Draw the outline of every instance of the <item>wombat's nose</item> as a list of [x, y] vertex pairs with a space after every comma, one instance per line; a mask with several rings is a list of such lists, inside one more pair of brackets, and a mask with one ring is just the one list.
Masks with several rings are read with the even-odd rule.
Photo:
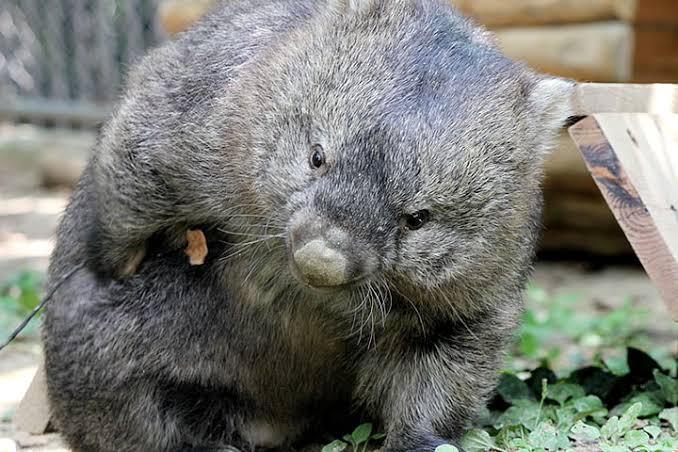
[[339, 251], [330, 247], [324, 239], [315, 239], [305, 244], [293, 254], [294, 262], [302, 278], [309, 284], [316, 287], [330, 287], [339, 286], [346, 283], [348, 278], [347, 274], [348, 262], [345, 256]]

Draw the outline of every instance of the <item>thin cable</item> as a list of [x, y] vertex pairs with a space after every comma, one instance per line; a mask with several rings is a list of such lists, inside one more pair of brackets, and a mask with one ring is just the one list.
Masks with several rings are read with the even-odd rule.
[[21, 323], [13, 332], [5, 342], [0, 345], [0, 351], [10, 344], [21, 332], [35, 316], [47, 303], [53, 296], [58, 289], [69, 279], [75, 274], [75, 272], [83, 268], [84, 264], [81, 263], [69, 271], [66, 275], [62, 276], [59, 280], [43, 299]]

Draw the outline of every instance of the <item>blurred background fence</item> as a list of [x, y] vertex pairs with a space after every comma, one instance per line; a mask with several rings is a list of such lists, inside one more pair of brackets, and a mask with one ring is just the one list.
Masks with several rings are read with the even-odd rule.
[[161, 41], [165, 35], [156, 19], [159, 0], [0, 0], [0, 118], [37, 123], [64, 125], [93, 125], [105, 119], [112, 103], [117, 96], [127, 68], [150, 47]]

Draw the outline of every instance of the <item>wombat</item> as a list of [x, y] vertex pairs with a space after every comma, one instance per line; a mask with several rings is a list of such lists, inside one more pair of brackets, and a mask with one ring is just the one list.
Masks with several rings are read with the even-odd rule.
[[[249, 0], [221, 5], [177, 39], [151, 52], [128, 77], [126, 93], [102, 133], [60, 225], [50, 268], [51, 286], [77, 264], [84, 267], [61, 287], [45, 313], [43, 331], [48, 388], [55, 423], [75, 451], [279, 450], [341, 433], [363, 421], [374, 421], [386, 434], [383, 451], [432, 451], [440, 444], [455, 444], [493, 391], [504, 351], [521, 316], [523, 288], [534, 256], [541, 208], [541, 167], [551, 141], [570, 114], [571, 82], [539, 75], [502, 55], [489, 35], [442, 0]], [[210, 251], [203, 266], [191, 266], [183, 250], [188, 229], [204, 231]]]

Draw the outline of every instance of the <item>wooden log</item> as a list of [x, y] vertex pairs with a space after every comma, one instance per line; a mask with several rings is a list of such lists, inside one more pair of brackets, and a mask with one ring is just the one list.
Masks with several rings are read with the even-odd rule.
[[171, 34], [175, 34], [187, 28], [202, 16], [215, 2], [215, 0], [164, 0], [160, 5], [158, 11], [158, 18], [164, 30]]
[[521, 26], [532, 25], [559, 24], [613, 20], [630, 20], [635, 16], [637, 0], [483, 0], [452, 0], [453, 4], [463, 12], [473, 17], [479, 22], [489, 27]]
[[[616, 235], [623, 238], [623, 233], [601, 194], [597, 193], [593, 195], [565, 192], [545, 191], [544, 223], [547, 229], [566, 230], [579, 234], [583, 236], [591, 232], [601, 233]], [[626, 250], [631, 251], [627, 243]], [[618, 237], [614, 237], [615, 243]]]
[[[462, 12], [476, 19], [479, 23], [492, 28], [511, 26], [521, 26], [576, 23], [615, 20], [632, 21], [636, 14], [638, 0], [462, 0], [449, 0]], [[161, 6], [159, 16], [165, 30], [172, 34], [184, 29], [203, 14], [216, 0], [165, 0]], [[644, 19], [661, 15], [661, 5], [642, 10]], [[648, 0], [642, 0], [641, 5]], [[651, 0], [656, 3], [661, 0]]]
[[583, 253], [587, 255], [606, 256], [612, 257], [633, 255], [633, 251], [623, 233], [616, 234], [612, 234], [606, 231], [588, 231], [574, 230], [568, 227], [561, 229], [547, 226], [541, 238], [539, 245], [540, 251], [545, 252], [562, 254], [564, 252], [574, 252]]
[[643, 24], [678, 24], [678, 11], [675, 0], [514, 0], [510, 1], [502, 0], [451, 0], [461, 11], [473, 17], [479, 22], [489, 27], [497, 27], [577, 23], [616, 20]]
[[577, 144], [596, 182], [643, 265], [676, 319], [678, 319], [678, 153], [678, 115], [672, 114], [659, 115], [641, 114], [598, 114], [581, 121], [570, 129], [570, 133]]
[[632, 26], [622, 22], [605, 22], [601, 23], [543, 27], [531, 27], [500, 29], [495, 33], [502, 48], [507, 55], [515, 59], [524, 61], [534, 68], [542, 72], [582, 80], [608, 82], [627, 82], [631, 80], [632, 70], [633, 32]]

